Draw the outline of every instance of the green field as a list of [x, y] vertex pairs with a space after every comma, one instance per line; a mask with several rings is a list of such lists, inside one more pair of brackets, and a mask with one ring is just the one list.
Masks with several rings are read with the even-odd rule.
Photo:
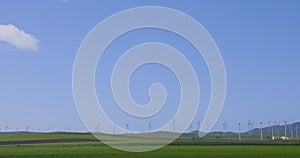
[[82, 139], [87, 140], [86, 142], [54, 143], [30, 144], [0, 145], [0, 158], [35, 158], [39, 157], [48, 158], [95, 158], [102, 157], [106, 158], [129, 157], [135, 158], [136, 157], [156, 158], [167, 157], [177, 158], [186, 157], [208, 157], [230, 158], [245, 157], [282, 158], [280, 157], [296, 158], [300, 157], [300, 145], [299, 141], [273, 141], [267, 140], [263, 141], [255, 140], [246, 140], [241, 142], [234, 140], [211, 140], [216, 135], [210, 135], [207, 139], [199, 140], [195, 140], [195, 135], [189, 134], [184, 135], [171, 144], [158, 150], [142, 153], [132, 153], [120, 151], [105, 145], [99, 142], [92, 142], [96, 140], [92, 135], [88, 134], [52, 133], [54, 134], [4, 134], [0, 135], [0, 142], [28, 141], [35, 140], [75, 139], [81, 140]]
[[39, 133], [29, 134], [25, 133], [22, 133], [18, 134], [4, 134], [0, 135], [0, 142], [3, 141], [20, 141], [33, 140], [37, 140], [54, 139], [62, 139], [69, 138], [86, 139], [96, 139], [93, 135], [89, 134], [84, 134], [86, 133], [81, 134], [75, 133]]
[[110, 147], [106, 146], [96, 143], [73, 143], [71, 144], [55, 144], [33, 145], [25, 145], [3, 146], [0, 147], [0, 157], [3, 158], [15, 157], [16, 158], [33, 158], [37, 157], [52, 158], [56, 157], [61, 158], [88, 158], [105, 157], [109, 158], [120, 157], [141, 157], [150, 158], [171, 157], [175, 158], [190, 157], [205, 157], [212, 158], [219, 157], [224, 158], [253, 157], [257, 157], [269, 158], [267, 157], [278, 158], [286, 157], [293, 158], [298, 158], [300, 154], [299, 146], [251, 146], [247, 145], [243, 146], [168, 146], [161, 149], [149, 152], [143, 153], [131, 153], [119, 151]]

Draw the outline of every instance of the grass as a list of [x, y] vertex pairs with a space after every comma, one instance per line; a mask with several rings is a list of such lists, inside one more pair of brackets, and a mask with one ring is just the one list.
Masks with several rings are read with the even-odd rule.
[[[107, 158], [122, 157], [126, 158], [135, 157], [156, 158], [169, 157], [175, 158], [184, 157], [203, 157], [207, 158], [214, 157], [226, 158], [249, 157], [277, 158], [281, 157], [298, 158], [300, 154], [300, 141], [274, 141], [266, 140], [262, 141], [255, 139], [250, 139], [242, 141], [241, 142], [234, 138], [237, 134], [227, 134], [227, 138], [217, 137], [221, 134], [211, 134], [202, 139], [194, 139], [198, 136], [195, 134], [183, 134], [179, 139], [167, 146], [158, 150], [144, 153], [131, 153], [120, 151], [105, 145], [99, 142], [90, 142], [58, 143], [39, 144], [25, 145], [0, 145], [0, 158], [36, 158], [40, 157], [47, 158], [91, 158], [102, 157]], [[96, 140], [91, 134], [75, 133], [48, 133], [44, 134], [34, 133], [21, 133], [17, 134], [12, 133], [8, 134], [0, 134], [0, 142], [9, 141], [23, 141], [36, 140], [59, 139], [83, 139]], [[111, 139], [116, 138], [109, 135], [104, 135], [104, 138]], [[162, 135], [166, 135], [168, 133], [161, 133]], [[126, 142], [126, 137], [122, 139]], [[147, 134], [143, 136], [150, 136]], [[138, 134], [133, 137], [139, 136]]]
[[80, 133], [67, 133], [69, 134], [63, 133], [22, 133], [18, 134], [14, 133], [9, 133], [11, 134], [1, 134], [0, 137], [0, 141], [19, 141], [36, 140], [54, 139], [64, 139], [68, 138], [83, 139], [96, 139], [95, 137], [90, 134]]
[[40, 157], [47, 158], [94, 158], [98, 157], [111, 158], [121, 157], [126, 158], [136, 157], [151, 158], [155, 157], [156, 158], [170, 157], [175, 158], [188, 157], [192, 158], [201, 157], [212, 158], [218, 157], [222, 158], [255, 157], [259, 158], [260, 157], [266, 158], [270, 157], [275, 158], [287, 157], [292, 158], [298, 158], [300, 154], [300, 146], [253, 146], [249, 145], [241, 146], [177, 146], [167, 146], [161, 149], [149, 152], [143, 153], [130, 153], [117, 150], [107, 146], [101, 145], [97, 143], [72, 143], [70, 144], [54, 144], [32, 145], [24, 145], [4, 146], [0, 146], [0, 158], [36, 158]]

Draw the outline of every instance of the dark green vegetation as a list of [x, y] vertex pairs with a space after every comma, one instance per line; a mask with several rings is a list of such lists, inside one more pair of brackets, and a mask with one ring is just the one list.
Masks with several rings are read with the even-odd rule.
[[[174, 158], [189, 157], [217, 157], [224, 158], [247, 157], [279, 158], [281, 157], [298, 158], [300, 154], [300, 145], [299, 141], [277, 141], [265, 140], [263, 141], [252, 139], [245, 140], [240, 142], [235, 139], [236, 134], [227, 134], [227, 137], [221, 138], [219, 133], [215, 133], [208, 135], [202, 139], [198, 139], [195, 134], [184, 134], [177, 140], [168, 146], [154, 151], [143, 153], [131, 153], [120, 151], [105, 145], [99, 142], [95, 142], [96, 139], [91, 134], [69, 134], [63, 133], [41, 134], [28, 134], [25, 133], [21, 134], [0, 134], [0, 142], [17, 142], [39, 140], [47, 140], [48, 142], [41, 144], [26, 144], [0, 145], [0, 158], [35, 158], [39, 157], [52, 158], [82, 158], [105, 157], [109, 158], [118, 157], [147, 157], [151, 158], [170, 157]], [[50, 142], [54, 140], [72, 140], [72, 142], [66, 143], [67, 142], [60, 143]], [[83, 140], [86, 142], [78, 142], [78, 140]]]

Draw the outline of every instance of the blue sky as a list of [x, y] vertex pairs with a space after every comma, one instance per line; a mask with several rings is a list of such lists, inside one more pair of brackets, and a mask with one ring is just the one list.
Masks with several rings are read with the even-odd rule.
[[[105, 18], [120, 11], [134, 7], [151, 5], [168, 7], [185, 12], [200, 22], [208, 31], [214, 39], [220, 50], [225, 64], [227, 75], [227, 94], [223, 111], [214, 129], [219, 130], [223, 121], [228, 122], [231, 129], [234, 131], [239, 121], [243, 122], [242, 128], [246, 129], [246, 124], [248, 120], [256, 122], [262, 121], [266, 123], [270, 121], [288, 119], [292, 121], [299, 121], [300, 67], [300, 48], [299, 44], [300, 30], [300, 2], [291, 0], [240, 1], [236, 0], [224, 1], [177, 1], [169, 0], [161, 1], [151, 0], [143, 1], [139, 0], [121, 1], [81, 1], [77, 0], [61, 1], [39, 1], [0, 1], [0, 26], [13, 26], [26, 33], [29, 46], [24, 48], [18, 43], [2, 40], [0, 35], [0, 126], [2, 130], [5, 125], [12, 129], [23, 129], [28, 125], [34, 128], [56, 128], [66, 126], [70, 128], [84, 128], [75, 109], [72, 93], [72, 76], [73, 62], [81, 42], [89, 31], [98, 23]], [[109, 89], [105, 87], [107, 80], [101, 73], [109, 72], [115, 59], [121, 54], [120, 50], [125, 50], [135, 44], [147, 41], [158, 41], [176, 45], [191, 62], [196, 69], [199, 78], [201, 91], [201, 106], [194, 124], [203, 117], [205, 107], [208, 103], [210, 94], [209, 85], [209, 74], [203, 60], [188, 43], [170, 33], [159, 30], [144, 29], [126, 34], [120, 38], [107, 50], [104, 62], [98, 64], [96, 90], [106, 93], [97, 95], [105, 104], [111, 104]], [[147, 95], [148, 86], [153, 82], [161, 82], [165, 84], [170, 95], [169, 105], [174, 105], [178, 100], [178, 83], [167, 69], [153, 65], [146, 65], [137, 71], [132, 78], [131, 89], [133, 97], [141, 104], [145, 104], [149, 101]], [[105, 107], [112, 117], [121, 115], [124, 119], [118, 123], [122, 126], [128, 122], [133, 123], [134, 119], [122, 115], [108, 107]], [[170, 118], [175, 106], [169, 106], [169, 110], [161, 114], [164, 121]], [[159, 122], [159, 118], [153, 118], [152, 120]]]

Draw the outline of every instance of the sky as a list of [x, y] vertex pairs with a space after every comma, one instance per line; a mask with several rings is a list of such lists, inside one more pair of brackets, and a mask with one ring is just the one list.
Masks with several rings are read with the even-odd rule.
[[[199, 1], [195, 0], [185, 1], [166, 0], [162, 1], [152, 0], [131, 0], [127, 1], [107, 0], [98, 1], [60, 0], [37, 1], [39, 0], [19, 1], [0, 1], [0, 127], [2, 132], [6, 125], [11, 130], [21, 130], [28, 126], [36, 130], [41, 129], [48, 130], [61, 128], [76, 129], [85, 129], [76, 110], [72, 92], [72, 79], [73, 63], [81, 43], [90, 30], [97, 24], [111, 15], [126, 9], [143, 6], [160, 6], [172, 8], [186, 13], [203, 25], [217, 44], [224, 61], [227, 77], [227, 90], [225, 103], [221, 115], [213, 130], [221, 130], [222, 122], [227, 122], [231, 130], [237, 130], [237, 124], [241, 121], [243, 130], [247, 130], [247, 123], [250, 119], [257, 126], [260, 121], [264, 122], [264, 127], [270, 122], [287, 120], [291, 122], [300, 121], [299, 115], [300, 107], [299, 97], [300, 91], [300, 53], [299, 39], [300, 35], [300, 2], [295, 0], [267, 0], [241, 1], [237, 0], [221, 1]], [[102, 59], [98, 63], [96, 75], [96, 87], [98, 99], [105, 105], [104, 109], [107, 113], [118, 125], [123, 126], [127, 123], [137, 124], [137, 130], [147, 130], [140, 121], [125, 114], [115, 107], [111, 92], [109, 79], [114, 63], [124, 51], [137, 44], [152, 41], [165, 43], [175, 46], [188, 58], [196, 71], [199, 79], [201, 93], [200, 98], [200, 105], [196, 117], [193, 122], [195, 128], [196, 122], [202, 119], [210, 99], [210, 76], [203, 59], [191, 45], [182, 38], [169, 32], [156, 29], [140, 29], [123, 35], [112, 43], [107, 49]], [[148, 88], [152, 83], [157, 82], [164, 84], [168, 92], [168, 97], [165, 108], [159, 114], [152, 118], [147, 118], [146, 122], [151, 120], [154, 127], [159, 127], [169, 120], [175, 112], [179, 101], [180, 91], [178, 81], [170, 70], [157, 64], [149, 64], [141, 67], [133, 74], [130, 84], [130, 92], [134, 99], [141, 104], [149, 103]]]

